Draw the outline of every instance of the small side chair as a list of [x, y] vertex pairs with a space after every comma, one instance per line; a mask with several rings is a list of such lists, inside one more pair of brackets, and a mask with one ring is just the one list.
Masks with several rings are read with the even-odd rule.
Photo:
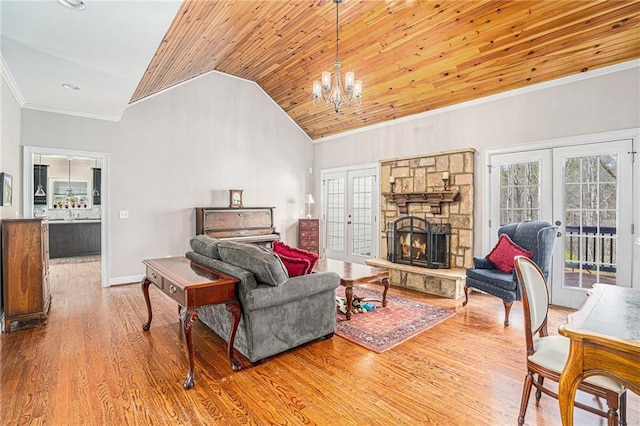
[[[527, 373], [525, 378], [518, 420], [518, 425], [523, 425], [530, 394], [533, 386], [536, 386], [536, 403], [541, 399], [541, 394], [544, 393], [557, 399], [558, 394], [543, 385], [545, 378], [557, 383], [568, 358], [570, 344], [569, 339], [561, 335], [548, 335], [547, 324], [549, 301], [549, 296], [547, 284], [541, 269], [529, 259], [523, 256], [517, 256], [514, 261], [516, 274], [521, 288], [527, 355]], [[614, 381], [603, 376], [590, 376], [581, 383], [579, 389], [598, 398], [604, 398], [608, 405], [608, 411], [604, 411], [598, 408], [575, 401], [574, 406], [609, 419], [608, 426], [618, 426], [618, 412], [621, 426], [626, 425], [626, 389]]]
[[[466, 270], [465, 297], [463, 307], [467, 305], [469, 288], [474, 288], [502, 299], [505, 311], [504, 325], [508, 327], [510, 312], [513, 302], [521, 300], [520, 293], [515, 272], [506, 273], [500, 270], [485, 257], [474, 257], [474, 267]], [[546, 279], [548, 278], [557, 231], [557, 227], [546, 221], [527, 221], [518, 223], [506, 224], [499, 228], [498, 235], [506, 234], [515, 244], [533, 254], [532, 259], [541, 269]]]

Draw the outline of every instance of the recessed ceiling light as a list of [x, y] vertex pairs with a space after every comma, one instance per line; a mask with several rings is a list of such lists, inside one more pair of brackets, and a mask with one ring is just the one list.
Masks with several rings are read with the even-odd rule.
[[80, 87], [77, 86], [69, 83], [64, 83], [63, 82], [62, 87], [69, 90], [80, 90]]
[[87, 7], [86, 3], [85, 3], [81, 0], [58, 0], [59, 3], [68, 8], [75, 10], [82, 11], [86, 9]]

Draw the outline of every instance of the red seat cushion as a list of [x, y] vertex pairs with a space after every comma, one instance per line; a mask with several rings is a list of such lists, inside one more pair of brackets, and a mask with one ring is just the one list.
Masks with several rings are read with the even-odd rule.
[[305, 259], [309, 261], [309, 265], [304, 274], [310, 274], [319, 258], [317, 254], [304, 250], [298, 248], [292, 247], [280, 241], [273, 241], [273, 250], [276, 254], [285, 256], [290, 258]]
[[278, 255], [286, 269], [290, 278], [293, 277], [307, 274], [306, 270], [307, 271], [310, 267], [310, 263], [308, 259], [300, 258], [295, 258], [284, 255], [285, 254], [275, 253]]
[[505, 273], [512, 273], [514, 268], [514, 258], [519, 255], [529, 258], [533, 258], [533, 253], [519, 246], [515, 243], [505, 234], [501, 234], [497, 243], [490, 253], [486, 257], [490, 262], [494, 264], [496, 268]]

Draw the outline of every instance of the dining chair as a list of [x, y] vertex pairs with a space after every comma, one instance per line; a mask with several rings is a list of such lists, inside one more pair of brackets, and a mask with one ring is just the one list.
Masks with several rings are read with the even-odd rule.
[[[518, 420], [518, 425], [523, 425], [530, 394], [533, 386], [536, 386], [536, 402], [539, 402], [543, 393], [558, 399], [558, 394], [543, 385], [545, 378], [557, 383], [568, 357], [570, 343], [568, 338], [560, 335], [549, 335], [547, 328], [549, 301], [548, 287], [544, 275], [538, 266], [531, 260], [523, 256], [517, 256], [514, 260], [515, 269], [520, 287], [523, 306], [524, 328], [526, 340], [527, 360], [527, 372], [524, 383]], [[608, 426], [618, 426], [618, 413], [620, 426], [626, 426], [626, 389], [614, 381], [603, 376], [590, 376], [581, 383], [579, 389], [598, 398], [604, 398], [608, 406], [608, 411], [576, 401], [574, 406], [608, 419]]]

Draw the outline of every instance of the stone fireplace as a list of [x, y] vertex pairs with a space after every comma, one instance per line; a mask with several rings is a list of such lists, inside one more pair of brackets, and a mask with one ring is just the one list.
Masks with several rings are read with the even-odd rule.
[[419, 266], [434, 269], [443, 268], [447, 270], [450, 266], [449, 257], [451, 228], [451, 224], [432, 224], [422, 218], [410, 216], [397, 219], [394, 223], [387, 224], [387, 260], [391, 262]]
[[388, 268], [390, 272], [390, 284], [451, 298], [458, 298], [464, 295], [465, 268], [473, 267], [473, 206], [475, 149], [460, 150], [407, 158], [390, 159], [381, 161], [381, 232], [381, 259], [371, 259], [366, 262], [373, 266]]

